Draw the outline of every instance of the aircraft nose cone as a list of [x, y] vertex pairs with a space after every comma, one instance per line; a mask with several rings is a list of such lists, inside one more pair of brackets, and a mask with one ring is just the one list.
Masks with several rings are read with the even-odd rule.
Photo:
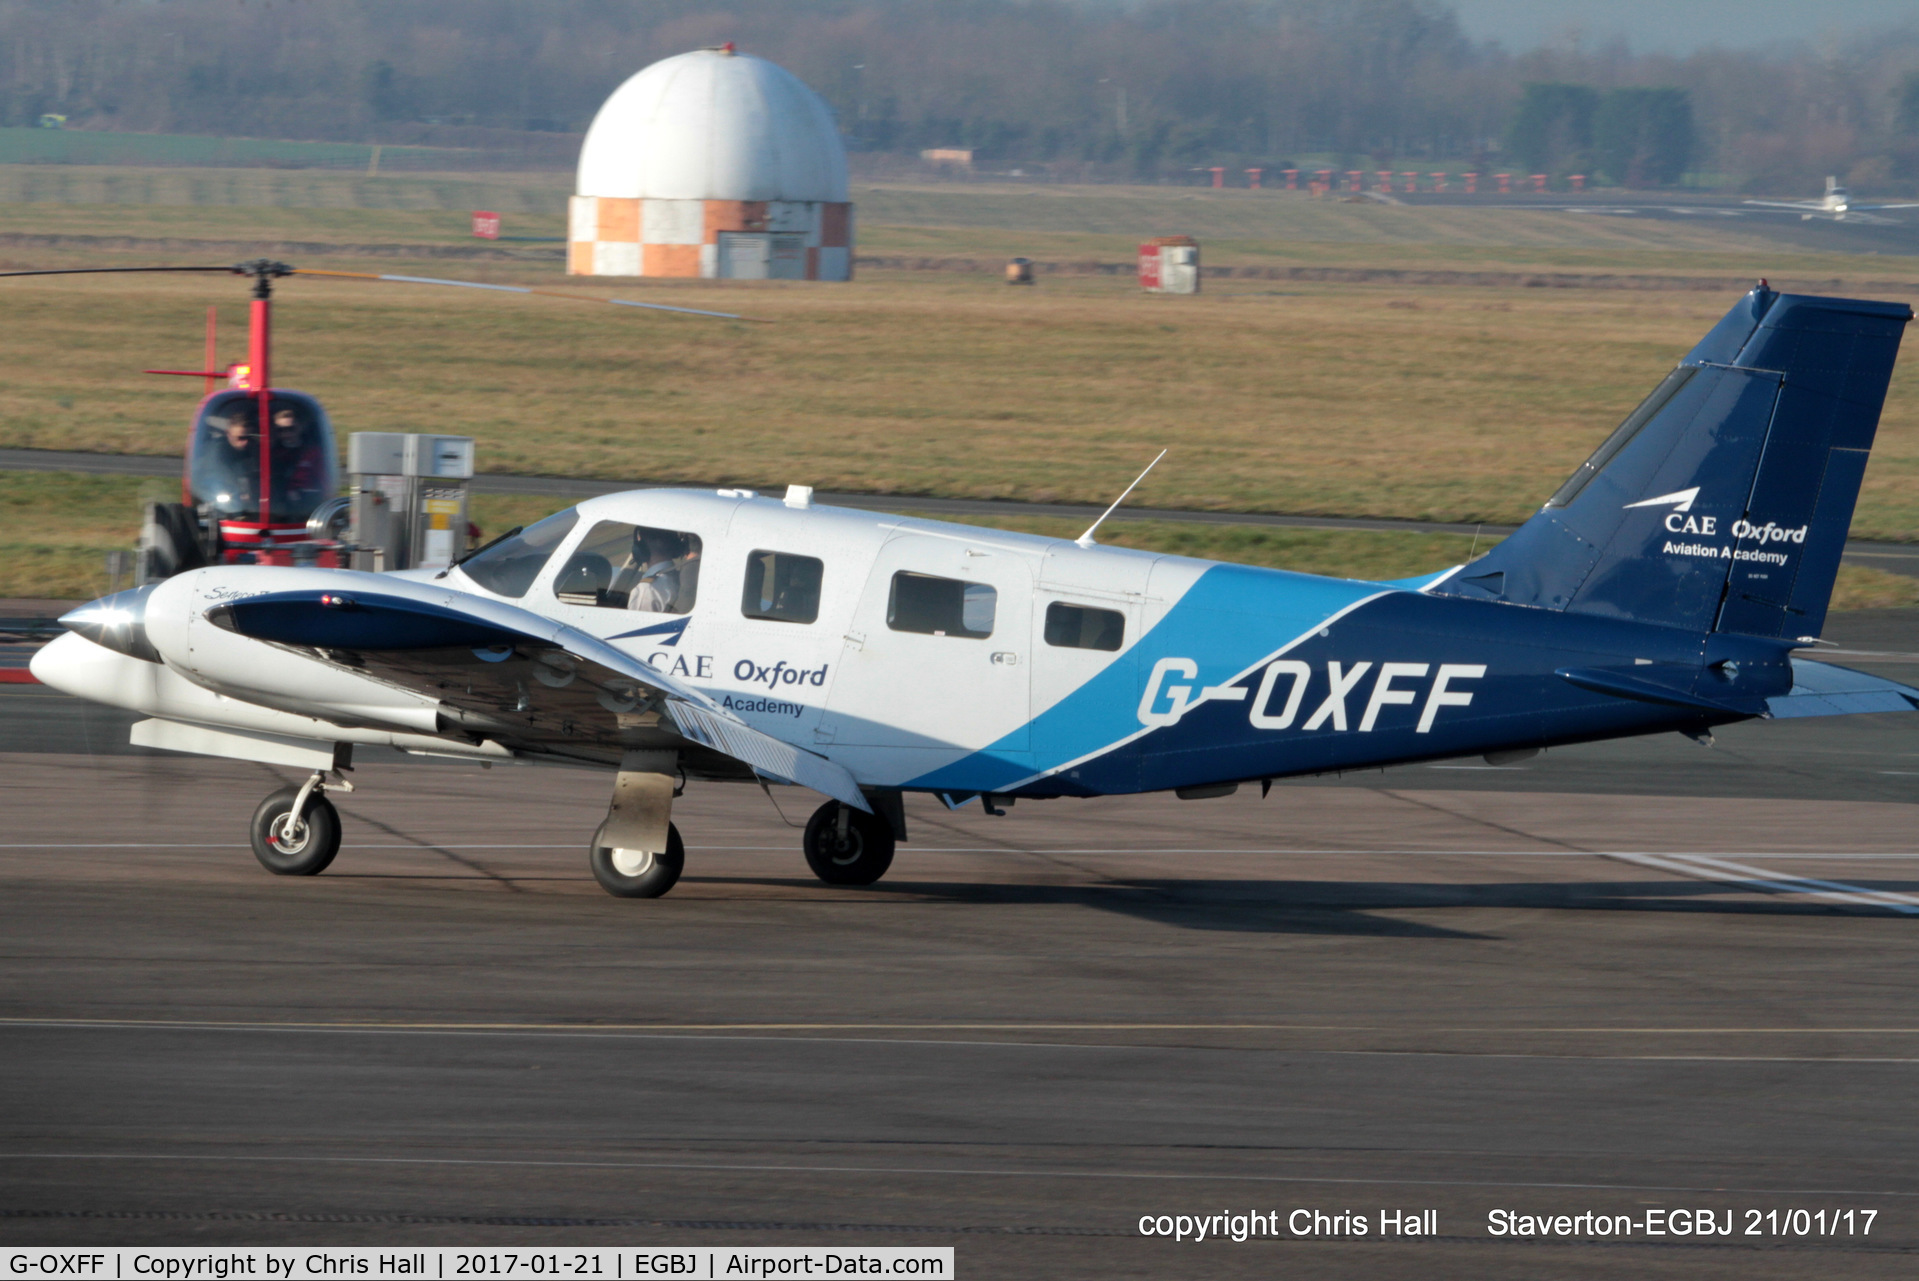
[[130, 657], [156, 663], [162, 660], [147, 636], [145, 626], [146, 603], [157, 584], [148, 585], [112, 594], [79, 607], [60, 617], [58, 621], [70, 631], [98, 645]]

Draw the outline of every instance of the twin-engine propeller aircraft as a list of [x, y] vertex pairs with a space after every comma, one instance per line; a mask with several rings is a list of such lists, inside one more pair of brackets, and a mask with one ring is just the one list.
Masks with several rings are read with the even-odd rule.
[[1817, 217], [1829, 217], [1838, 222], [1850, 216], [1862, 221], [1877, 223], [1896, 221], [1874, 217], [1872, 211], [1919, 208], [1919, 203], [1859, 204], [1852, 201], [1848, 190], [1838, 184], [1836, 176], [1827, 176], [1824, 196], [1816, 200], [1784, 201], [1749, 199], [1742, 203], [1750, 206], [1801, 212], [1802, 219], [1808, 220]]
[[777, 500], [745, 491], [650, 490], [593, 498], [502, 539], [446, 571], [364, 572], [260, 565], [207, 567], [79, 608], [31, 666], [48, 686], [143, 713], [134, 743], [311, 769], [306, 783], [267, 796], [253, 818], [252, 846], [269, 871], [312, 875], [334, 859], [341, 825], [327, 798], [362, 745], [479, 761], [538, 760], [614, 769], [611, 803], [589, 845], [592, 873], [614, 895], [657, 896], [673, 886], [685, 859], [670, 807], [684, 778], [801, 784], [826, 795], [803, 838], [808, 864], [830, 884], [869, 884], [883, 875], [906, 832], [902, 793], [931, 793], [951, 804], [1162, 791], [1197, 799], [1286, 776], [1476, 754], [1503, 761], [1560, 744], [1672, 731], [1705, 739], [1714, 726], [1754, 718], [1915, 709], [1919, 690], [1796, 656], [1818, 638], [1904, 325], [1906, 304], [1776, 294], [1763, 283], [1736, 304], [1522, 529], [1470, 564], [1415, 580], [1367, 583], [1234, 565], [1068, 541], [818, 506], [799, 485]]

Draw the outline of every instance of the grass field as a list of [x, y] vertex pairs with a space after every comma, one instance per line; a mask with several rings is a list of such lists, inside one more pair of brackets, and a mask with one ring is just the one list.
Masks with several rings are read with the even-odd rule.
[[[1316, 266], [1656, 273], [1705, 276], [1758, 272], [1825, 279], [1850, 272], [1919, 279], [1919, 264], [1797, 251], [1720, 224], [1579, 216], [1549, 210], [1402, 207], [1312, 200], [1297, 192], [1141, 187], [855, 184], [861, 255], [991, 258], [1026, 255], [1045, 261], [1129, 262], [1141, 237], [1178, 232], [1202, 237], [1206, 262], [1225, 266]], [[365, 175], [311, 170], [0, 164], [0, 232], [59, 230], [63, 234], [181, 236], [472, 244], [465, 215], [480, 207], [508, 214], [507, 235], [562, 236], [570, 173]], [[58, 215], [36, 206], [67, 205]]]
[[[1142, 505], [1501, 522], [1522, 520], [1606, 434], [1732, 301], [1711, 293], [1544, 290], [1400, 290], [1371, 286], [1301, 285], [1282, 290], [1235, 282], [1198, 298], [1144, 297], [1120, 279], [1076, 276], [1017, 291], [979, 275], [875, 272], [849, 286], [682, 282], [626, 285], [618, 293], [683, 305], [736, 307], [777, 324], [719, 322], [431, 288], [295, 280], [281, 287], [276, 380], [323, 396], [340, 430], [433, 430], [475, 435], [486, 470], [937, 495], [1096, 502], [1111, 498], [1161, 446], [1173, 452], [1137, 495]], [[231, 326], [240, 319], [241, 284], [218, 278], [102, 278], [6, 283], [6, 360], [0, 363], [0, 445], [162, 454], [177, 451], [198, 385], [141, 375], [140, 369], [196, 367], [205, 305], [218, 299]], [[1897, 374], [1854, 527], [1861, 536], [1908, 539], [1919, 526], [1919, 381], [1909, 360]], [[545, 268], [459, 263], [468, 278], [554, 284]], [[455, 274], [449, 266], [399, 260], [362, 263], [373, 270]]]
[[[37, 128], [0, 127], [0, 165], [44, 164], [72, 166], [302, 166], [367, 169], [372, 161], [372, 146], [361, 144]], [[456, 149], [407, 146], [382, 146], [379, 163], [415, 169], [429, 167], [443, 169], [463, 163], [471, 166], [470, 154]]]
[[[1541, 289], [1228, 280], [1191, 299], [1142, 296], [1125, 277], [1055, 275], [1032, 289], [1008, 289], [987, 273], [866, 270], [852, 285], [650, 281], [572, 286], [582, 293], [743, 311], [776, 324], [719, 322], [470, 292], [306, 279], [284, 283], [276, 316], [276, 381], [323, 396], [339, 430], [431, 430], [475, 435], [485, 470], [778, 487], [791, 483], [878, 493], [1105, 502], [1162, 446], [1173, 451], [1133, 500], [1141, 505], [1515, 523], [1531, 512], [1734, 299], [1717, 291]], [[1208, 260], [1580, 271], [1919, 282], [1915, 259], [1780, 253], [1710, 225], [1588, 220], [1534, 210], [1425, 209], [1319, 203], [1269, 192], [900, 186], [860, 189], [862, 253], [1125, 258], [1143, 232], [1182, 228], [1206, 237]], [[333, 246], [312, 265], [549, 286], [569, 283], [535, 248], [523, 260], [455, 261], [430, 255], [471, 241], [464, 216], [474, 206], [506, 211], [510, 234], [558, 234], [565, 175], [358, 176], [307, 171], [0, 166], [0, 233], [39, 238], [0, 250], [12, 268], [234, 258], [236, 244]], [[0, 446], [176, 453], [198, 384], [141, 375], [148, 367], [197, 368], [205, 306], [221, 304], [228, 360], [241, 356], [242, 283], [224, 277], [9, 280], [0, 314]], [[1864, 538], [1919, 537], [1919, 381], [1909, 357], [1895, 378], [1853, 531]], [[1449, 563], [1457, 552], [1293, 537], [1263, 547], [1249, 530], [1218, 534], [1128, 528], [1121, 537], [1228, 539], [1174, 550], [1384, 577]], [[19, 511], [0, 518], [0, 536], [14, 546], [41, 545]], [[77, 237], [133, 238], [106, 247]]]
[[[134, 545], [142, 501], [178, 497], [172, 482], [62, 473], [0, 472], [0, 596], [82, 600], [107, 591], [106, 553]], [[1105, 525], [1099, 537], [1106, 544], [1318, 574], [1379, 580], [1411, 577], [1465, 561], [1475, 546], [1474, 539], [1449, 535], [1299, 530], [1132, 521]], [[1835, 609], [1919, 605], [1919, 581], [1850, 566], [1842, 568], [1834, 599]], [[471, 514], [489, 537], [545, 516], [560, 506], [559, 500], [475, 495]], [[969, 518], [962, 522], [1065, 538], [1077, 537], [1083, 527], [1077, 522], [1029, 516], [1025, 518]], [[1477, 540], [1481, 552], [1495, 540]]]
[[[129, 219], [134, 228], [144, 215], [126, 210], [242, 208], [260, 210], [434, 210], [463, 213], [476, 209], [548, 216], [551, 227], [562, 227], [571, 175], [545, 172], [462, 173], [389, 175], [282, 169], [0, 164], [0, 205], [105, 206], [109, 218]], [[42, 209], [43, 229], [64, 229], [64, 215]], [[257, 225], [267, 234], [273, 234], [271, 220]], [[117, 234], [139, 234], [123, 224]]]

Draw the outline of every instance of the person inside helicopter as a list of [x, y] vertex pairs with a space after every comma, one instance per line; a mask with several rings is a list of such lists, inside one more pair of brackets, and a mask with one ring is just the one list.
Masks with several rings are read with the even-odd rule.
[[231, 400], [206, 416], [202, 446], [195, 451], [194, 486], [199, 498], [224, 515], [244, 516], [256, 513], [259, 484], [259, 442], [255, 426], [257, 416], [251, 403], [245, 400]]
[[288, 517], [303, 516], [329, 495], [330, 483], [323, 455], [302, 407], [276, 398], [272, 405], [271, 468], [273, 479], [273, 503], [276, 513], [283, 511]]

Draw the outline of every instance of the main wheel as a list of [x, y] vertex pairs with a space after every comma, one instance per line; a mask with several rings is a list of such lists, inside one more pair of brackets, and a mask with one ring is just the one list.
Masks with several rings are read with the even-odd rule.
[[[830, 801], [819, 808], [807, 822], [803, 846], [808, 866], [821, 881], [835, 885], [869, 885], [879, 880], [889, 868], [895, 852], [895, 840], [890, 824], [882, 817]], [[841, 814], [847, 819], [842, 833]]]
[[309, 795], [304, 814], [295, 821], [289, 834], [282, 824], [302, 789], [291, 785], [267, 796], [256, 810], [251, 825], [251, 844], [258, 861], [276, 875], [309, 876], [318, 874], [331, 863], [339, 850], [341, 831], [337, 810], [318, 790]]
[[658, 853], [608, 847], [601, 839], [605, 829], [604, 822], [594, 835], [589, 860], [594, 877], [608, 893], [622, 897], [645, 898], [658, 897], [668, 892], [680, 878], [684, 863], [684, 846], [677, 827], [669, 823], [666, 852]]

